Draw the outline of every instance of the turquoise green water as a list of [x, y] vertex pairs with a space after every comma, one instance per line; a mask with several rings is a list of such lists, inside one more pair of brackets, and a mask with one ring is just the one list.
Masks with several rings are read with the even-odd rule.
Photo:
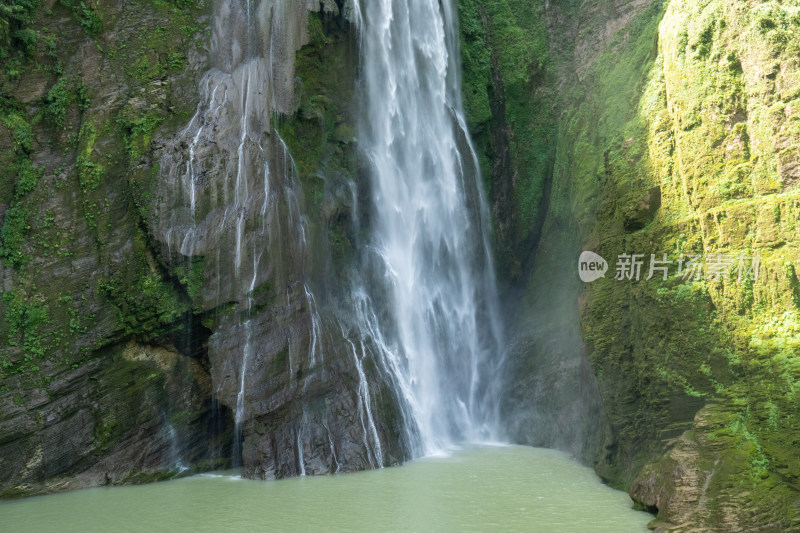
[[299, 478], [273, 482], [244, 481], [231, 473], [203, 475], [144, 486], [93, 489], [0, 503], [0, 530], [7, 532], [168, 532], [243, 531], [470, 532], [520, 531], [541, 533], [600, 532], [644, 532], [651, 515], [633, 510], [627, 494], [603, 486], [591, 469], [579, 465], [560, 452], [517, 446], [468, 447], [448, 457], [420, 459], [398, 468], [317, 478]]

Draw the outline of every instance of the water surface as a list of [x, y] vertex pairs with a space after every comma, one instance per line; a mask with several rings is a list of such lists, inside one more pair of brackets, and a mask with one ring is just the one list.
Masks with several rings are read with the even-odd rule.
[[452, 532], [520, 531], [541, 533], [644, 532], [651, 515], [633, 510], [628, 495], [603, 485], [592, 470], [576, 463], [558, 451], [512, 446], [470, 447], [447, 456], [421, 459], [396, 468], [324, 477], [309, 477], [270, 482], [242, 480], [232, 473], [200, 475], [173, 481], [133, 487], [100, 488], [0, 503], [0, 530], [11, 532], [235, 532], [277, 531]]

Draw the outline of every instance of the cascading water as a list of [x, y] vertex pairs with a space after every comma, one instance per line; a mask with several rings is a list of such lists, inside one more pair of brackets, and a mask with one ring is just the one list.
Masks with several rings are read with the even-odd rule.
[[[466, 440], [495, 440], [501, 334], [477, 160], [471, 148], [461, 110], [456, 19], [452, 1], [390, 0], [346, 3], [346, 18], [358, 28], [363, 67], [360, 85], [365, 106], [360, 117], [358, 144], [369, 166], [371, 183], [347, 183], [344, 176], [302, 173], [274, 124], [275, 115], [293, 116], [296, 107], [293, 55], [307, 39], [305, 21], [311, 9], [335, 14], [342, 3], [313, 0], [215, 0], [210, 69], [199, 83], [201, 105], [162, 164], [165, 180], [158, 233], [172, 262], [202, 269], [202, 287], [192, 304], [210, 320], [208, 350], [212, 379], [219, 401], [231, 409], [235, 423], [234, 462], [241, 449], [245, 477], [271, 478], [387, 466], [410, 456], [431, 454]], [[353, 248], [362, 261], [347, 283], [319, 289], [333, 268], [314, 261], [327, 234], [325, 216], [343, 212], [338, 200], [344, 197], [352, 219]], [[304, 198], [300, 182], [322, 179], [322, 200]], [[370, 189], [372, 216], [359, 220], [358, 195]], [[303, 211], [309, 201], [324, 215]], [[351, 313], [340, 313], [342, 302], [352, 302]], [[287, 129], [287, 140], [294, 143], [297, 130]], [[367, 242], [354, 242], [368, 230]]]
[[[373, 223], [372, 241], [366, 252], [367, 274], [362, 275], [354, 291], [358, 329], [370, 341], [401, 400], [411, 451], [416, 455], [433, 454], [461, 441], [497, 440], [497, 416], [502, 345], [497, 296], [487, 234], [487, 213], [482, 193], [476, 156], [469, 141], [461, 106], [457, 19], [453, 0], [372, 0], [353, 4], [353, 18], [360, 24], [363, 61], [362, 82], [366, 105], [360, 126], [360, 142], [371, 167]], [[357, 366], [361, 363], [353, 348]]]
[[[166, 174], [178, 178], [168, 180], [161, 232], [170, 258], [188, 270], [199, 257], [203, 262], [204, 288], [196, 305], [206, 312], [227, 309], [226, 326], [211, 337], [209, 351], [216, 362], [215, 377], [218, 392], [233, 411], [235, 424], [234, 455], [240, 450], [243, 427], [251, 417], [248, 391], [252, 385], [251, 367], [258, 364], [260, 331], [256, 313], [256, 291], [295, 283], [292, 277], [303, 273], [307, 228], [298, 199], [299, 185], [295, 178], [295, 165], [288, 148], [271, 123], [276, 112], [288, 113], [292, 106], [294, 82], [293, 54], [305, 39], [305, 29], [297, 23], [305, 18], [308, 6], [286, 0], [263, 0], [251, 1], [217, 0], [214, 4], [214, 29], [211, 45], [211, 66], [199, 84], [201, 102], [191, 120], [179, 136], [174, 150], [166, 153], [161, 164]], [[314, 340], [321, 334], [313, 293], [305, 285], [303, 296], [311, 308]], [[321, 348], [315, 345], [311, 358], [321, 357]]]

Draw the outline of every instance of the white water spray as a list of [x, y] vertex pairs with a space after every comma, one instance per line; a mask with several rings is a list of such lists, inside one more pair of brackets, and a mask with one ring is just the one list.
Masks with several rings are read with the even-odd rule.
[[[361, 25], [365, 111], [360, 128], [361, 144], [372, 167], [373, 234], [370, 248], [370, 279], [362, 282], [369, 297], [355, 297], [359, 328], [368, 335], [400, 397], [414, 455], [438, 453], [462, 441], [497, 440], [497, 379], [502, 361], [498, 303], [487, 233], [487, 212], [482, 194], [477, 161], [465, 128], [460, 97], [458, 34], [454, 0], [372, 0], [351, 6]], [[385, 306], [373, 311], [373, 302], [385, 302]]]
[[357, 389], [359, 418], [363, 432], [362, 441], [366, 450], [369, 463], [372, 468], [383, 468], [383, 454], [379, 437], [373, 416], [371, 406], [371, 399], [366, 375], [363, 369], [362, 361], [366, 354], [366, 350], [363, 341], [360, 341], [361, 355], [359, 356], [356, 346], [348, 337], [345, 331], [342, 329], [342, 335], [344, 339], [349, 345], [354, 364], [356, 368], [359, 380], [359, 384]]

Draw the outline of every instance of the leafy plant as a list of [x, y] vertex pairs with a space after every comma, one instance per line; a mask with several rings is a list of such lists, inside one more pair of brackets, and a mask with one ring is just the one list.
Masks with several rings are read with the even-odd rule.
[[94, 7], [82, 1], [78, 2], [71, 0], [59, 0], [60, 4], [71, 9], [73, 15], [87, 34], [91, 36], [96, 36], [103, 32], [103, 24]]
[[21, 45], [26, 53], [30, 53], [31, 41], [34, 47], [39, 34], [31, 30], [26, 30], [26, 26], [31, 23], [39, 6], [39, 0], [0, 0], [0, 59], [8, 57], [13, 47]]

